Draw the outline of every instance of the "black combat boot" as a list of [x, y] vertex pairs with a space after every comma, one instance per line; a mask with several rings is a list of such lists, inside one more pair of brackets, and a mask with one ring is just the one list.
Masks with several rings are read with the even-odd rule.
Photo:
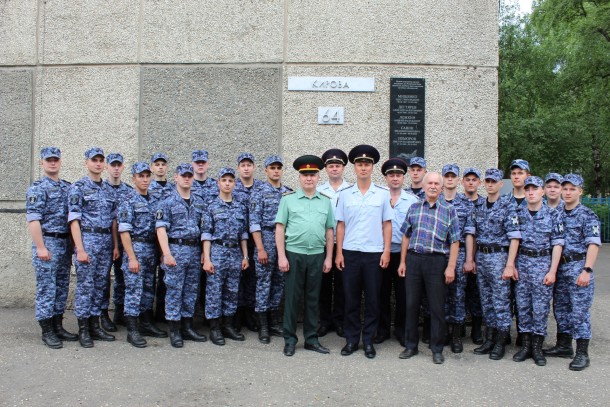
[[489, 354], [493, 349], [495, 345], [494, 338], [495, 340], [495, 329], [491, 327], [486, 327], [485, 332], [485, 340], [481, 346], [474, 349], [474, 354], [480, 355]]
[[244, 310], [246, 328], [253, 332], [258, 332], [260, 327], [259, 324], [256, 313], [252, 307], [245, 307]]
[[500, 360], [504, 357], [505, 353], [506, 341], [506, 337], [510, 335], [508, 331], [497, 331], [497, 333], [494, 347], [488, 357], [493, 360]]
[[170, 342], [172, 347], [179, 348], [183, 347], [183, 340], [180, 332], [181, 322], [179, 321], [168, 321]]
[[159, 338], [164, 338], [168, 337], [167, 332], [160, 329], [154, 324], [153, 317], [153, 310], [148, 310], [140, 315], [140, 331], [141, 335]]
[[536, 365], [541, 366], [546, 366], [546, 359], [543, 353], [542, 348], [544, 340], [544, 336], [540, 335], [532, 335], [532, 357]]
[[283, 329], [280, 320], [280, 314], [279, 310], [273, 310], [269, 311], [269, 331], [270, 335], [274, 336], [283, 337]]
[[233, 319], [233, 325], [234, 329], [238, 332], [241, 332], [242, 325], [244, 324], [246, 316], [246, 307], [240, 306], [237, 309]]
[[114, 341], [115, 339], [114, 335], [109, 334], [103, 330], [100, 326], [100, 316], [91, 316], [89, 319], [89, 330], [91, 339], [95, 340], [106, 341]]
[[90, 348], [94, 346], [94, 344], [90, 336], [89, 327], [89, 318], [81, 318], [77, 320], [79, 329], [78, 338], [81, 346], [85, 348]]
[[431, 318], [429, 317], [424, 317], [423, 323], [422, 336], [422, 342], [425, 344], [429, 344], [430, 342], [431, 328]]
[[269, 344], [270, 342], [270, 338], [268, 321], [268, 317], [266, 312], [259, 312], [261, 313], [257, 313], [257, 314], [259, 321], [259, 330], [258, 334], [259, 338], [259, 342], [263, 343], [264, 344]]
[[451, 351], [454, 353], [462, 353], [463, 351], [463, 347], [461, 334], [463, 325], [459, 324], [453, 324], [453, 329], [451, 341]]
[[115, 304], [115, 308], [113, 318], [113, 323], [116, 325], [126, 326], [127, 322], [125, 318], [124, 311], [124, 304]]
[[124, 316], [125, 320], [126, 320], [128, 333], [127, 336], [127, 341], [135, 347], [139, 348], [143, 348], [147, 346], [147, 342], [140, 334], [138, 328], [138, 324], [137, 317], [131, 316]]
[[483, 344], [483, 338], [481, 330], [482, 326], [482, 317], [473, 317], [472, 320], [471, 337], [473, 344], [479, 345]]
[[63, 341], [78, 341], [78, 334], [73, 334], [67, 331], [63, 327], [63, 314], [59, 314], [54, 316], [52, 321], [53, 323], [53, 329], [57, 337]]
[[182, 318], [182, 324], [181, 335], [184, 340], [192, 340], [196, 342], [203, 342], [207, 341], [207, 337], [204, 335], [198, 333], [193, 327], [193, 318], [192, 317], [188, 318]]
[[245, 336], [236, 330], [234, 326], [233, 316], [225, 316], [224, 318], [221, 332], [222, 332], [223, 336], [233, 340], [240, 341], [245, 341]]
[[520, 350], [513, 356], [513, 361], [518, 362], [522, 362], [532, 357], [532, 339], [530, 333], [522, 333], [522, 346]]
[[574, 350], [572, 344], [572, 336], [568, 333], [557, 333], [557, 341], [555, 346], [551, 348], [547, 349], [543, 349], [543, 353], [545, 356], [552, 357], [570, 358], [574, 357]]
[[53, 329], [53, 321], [52, 317], [47, 319], [38, 321], [40, 326], [42, 330], [42, 340], [44, 344], [53, 349], [59, 349], [63, 347], [62, 341], [57, 336]]
[[576, 339], [576, 352], [574, 358], [570, 364], [568, 369], [575, 371], [581, 371], [590, 366], [590, 361], [588, 351], [589, 339]]
[[102, 309], [99, 318], [101, 325], [102, 329], [103, 329], [108, 332], [115, 332], [117, 331], [117, 327], [112, 320], [111, 320], [107, 309]]
[[224, 346], [225, 344], [225, 340], [222, 333], [220, 326], [220, 320], [219, 318], [215, 318], [213, 319], [209, 319], [210, 327], [210, 338], [213, 344], [220, 346]]

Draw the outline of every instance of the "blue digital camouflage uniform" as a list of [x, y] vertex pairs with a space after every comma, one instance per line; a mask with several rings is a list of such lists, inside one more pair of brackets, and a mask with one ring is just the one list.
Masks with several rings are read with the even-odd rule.
[[419, 200], [421, 200], [425, 199], [425, 192], [423, 188], [422, 188], [418, 191], [414, 191], [412, 187], [408, 187], [404, 189], [407, 192], [411, 193], [411, 194], [416, 196]]
[[188, 205], [175, 189], [168, 197], [160, 203], [156, 213], [156, 228], [166, 228], [171, 253], [176, 262], [176, 266], [169, 267], [162, 263], [161, 267], [165, 273], [164, 280], [167, 290], [165, 300], [166, 320], [171, 321], [178, 321], [182, 318], [191, 318], [194, 314], [201, 274], [201, 252], [202, 248], [201, 241], [200, 225], [204, 207], [204, 203], [200, 196], [194, 194], [190, 194], [190, 205]]
[[219, 194], [218, 181], [208, 176], [205, 181], [201, 182], [195, 179], [193, 183], [191, 192], [196, 195], [199, 195], [202, 199], [205, 204]]
[[284, 276], [279, 269], [275, 239], [275, 219], [281, 198], [283, 193], [293, 190], [283, 185], [276, 188], [266, 181], [262, 186], [253, 191], [250, 198], [249, 227], [250, 233], [260, 232], [264, 248], [268, 255], [268, 264], [261, 264], [258, 260], [258, 251], [256, 247], [254, 252], [256, 275], [256, 298], [255, 311], [259, 313], [278, 309], [282, 298], [284, 283]]
[[124, 312], [126, 316], [136, 317], [148, 310], [152, 310], [154, 298], [154, 283], [155, 271], [158, 264], [158, 257], [156, 234], [156, 218], [157, 208], [160, 202], [153, 196], [149, 194], [148, 199], [133, 190], [130, 195], [120, 203], [118, 211], [118, 232], [129, 232], [134, 253], [140, 265], [139, 273], [132, 273], [129, 269], [129, 262], [127, 253], [123, 254], [122, 268], [125, 278], [125, 291]]
[[590, 209], [580, 204], [569, 212], [564, 210], [563, 215], [565, 234], [565, 245], [561, 259], [570, 259], [574, 257], [583, 257], [578, 260], [565, 261], [560, 262], [555, 285], [554, 312], [558, 327], [558, 333], [570, 333], [574, 339], [591, 339], [590, 309], [593, 303], [594, 287], [594, 273], [590, 274], [589, 286], [580, 287], [575, 284], [585, 265], [585, 256], [589, 244], [601, 246], [600, 230], [601, 226], [598, 216]]
[[36, 279], [36, 300], [35, 315], [37, 320], [45, 320], [64, 313], [69, 288], [72, 248], [68, 224], [68, 192], [70, 184], [63, 180], [55, 181], [45, 176], [31, 185], [27, 192], [26, 199], [26, 222], [38, 221], [41, 225], [44, 243], [51, 256], [50, 260], [45, 261], [38, 258], [36, 247], [32, 243], [32, 258]]
[[466, 315], [466, 296], [467, 274], [463, 272], [463, 267], [466, 257], [465, 244], [466, 234], [474, 234], [474, 229], [471, 223], [467, 221], [472, 215], [474, 204], [463, 195], [457, 194], [451, 202], [444, 200], [454, 207], [458, 216], [459, 226], [460, 246], [455, 271], [455, 279], [453, 283], [448, 286], [446, 301], [446, 321], [450, 323], [459, 324], [464, 324]]
[[564, 246], [564, 227], [560, 215], [553, 209], [543, 205], [533, 218], [529, 211], [524, 213], [520, 223], [520, 227], [522, 238], [516, 265], [519, 274], [519, 278], [516, 283], [516, 297], [519, 319], [519, 331], [537, 335], [546, 336], [547, 321], [550, 310], [550, 303], [553, 291], [553, 286], [545, 285], [543, 281], [545, 276], [549, 271], [551, 263], [551, 253], [554, 246]]
[[510, 281], [501, 279], [507, 261], [508, 249], [511, 239], [521, 239], [518, 217], [513, 207], [505, 197], [500, 197], [488, 210], [486, 201], [482, 204], [475, 204], [470, 221], [474, 227], [477, 250], [475, 261], [477, 265], [477, 277], [484, 320], [487, 327], [494, 328], [504, 332], [509, 330], [512, 322], [510, 294]]
[[160, 182], [153, 179], [150, 184], [149, 189], [149, 193], [153, 196], [158, 200], [163, 200], [170, 196], [172, 192], [175, 188], [175, 184], [167, 180], [164, 186]]
[[242, 260], [243, 256], [240, 245], [241, 240], [248, 240], [247, 210], [245, 205], [235, 199], [231, 202], [225, 202], [217, 196], [210, 201], [204, 212], [202, 222], [202, 240], [211, 241], [210, 257], [214, 267], [214, 273], [207, 276], [205, 314], [207, 319], [215, 319], [224, 316], [232, 316], [236, 313]]
[[[480, 292], [478, 286], [477, 275], [473, 273], [467, 273], [466, 300], [466, 306], [467, 314], [471, 315], [471, 317], [483, 317], [483, 314], [481, 306]], [[473, 211], [475, 206], [484, 205], [486, 202], [486, 197], [479, 196], [476, 201], [472, 201], [473, 203]], [[465, 176], [469, 173], [465, 172], [464, 175]], [[475, 247], [473, 250], [477, 249]]]
[[100, 315], [102, 301], [108, 285], [107, 273], [112, 263], [113, 245], [111, 230], [117, 207], [115, 194], [111, 187], [102, 182], [98, 185], [86, 176], [71, 185], [69, 196], [69, 211], [68, 222], [79, 220], [84, 249], [90, 258], [89, 264], [79, 263], [74, 255], [74, 262], [77, 278], [77, 284], [75, 298], [75, 315], [80, 319]]

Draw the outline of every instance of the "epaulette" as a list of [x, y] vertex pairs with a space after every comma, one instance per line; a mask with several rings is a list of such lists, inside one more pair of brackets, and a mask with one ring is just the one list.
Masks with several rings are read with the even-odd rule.
[[31, 184], [31, 187], [34, 187], [40, 185], [40, 184], [42, 181], [43, 180], [39, 179], [35, 181]]
[[318, 191], [319, 194], [327, 198], [332, 200], [332, 197], [323, 192]]
[[411, 192], [409, 191], [407, 191], [403, 189], [403, 192], [419, 200], [419, 197]]
[[281, 185], [290, 191], [295, 191], [293, 189], [285, 185]]
[[293, 190], [286, 192], [285, 192], [281, 195], [284, 196], [290, 195], [295, 193], [295, 191], [291, 191]]
[[349, 185], [336, 191], [336, 193], [342, 192], [342, 191], [352, 187], [352, 185]]
[[72, 183], [66, 180], [62, 179], [60, 181], [69, 185], [73, 184]]
[[389, 188], [386, 186], [378, 185], [374, 185], [377, 187], [384, 190], [389, 191]]
[[125, 183], [122, 184], [126, 185], [128, 188], [133, 189], [135, 188], [129, 184]]

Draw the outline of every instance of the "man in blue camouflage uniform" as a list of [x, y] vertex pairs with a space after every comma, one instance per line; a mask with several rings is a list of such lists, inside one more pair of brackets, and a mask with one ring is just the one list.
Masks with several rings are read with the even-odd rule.
[[[471, 333], [471, 338], [474, 344], [481, 345], [483, 342], [482, 332], [481, 332], [483, 317], [479, 290], [476, 273], [476, 264], [474, 271], [467, 273], [466, 300], [466, 306], [467, 312], [471, 317], [472, 324]], [[486, 198], [479, 195], [478, 190], [481, 185], [481, 174], [479, 170], [470, 166], [464, 170], [462, 181], [462, 185], [464, 189], [464, 196], [472, 202], [475, 207], [486, 204]]]
[[427, 172], [425, 159], [421, 157], [412, 157], [409, 162], [408, 174], [411, 180], [411, 184], [409, 188], [405, 188], [406, 191], [411, 193], [416, 196], [421, 200], [425, 198], [425, 192], [423, 189], [423, 178]]
[[[255, 245], [251, 235], [249, 233], [248, 246], [249, 267], [241, 273], [239, 286], [238, 303], [238, 308], [234, 322], [237, 330], [240, 331], [243, 322], [248, 329], [254, 332], [258, 332], [259, 327], [257, 318], [255, 313], [256, 283], [256, 279], [254, 255], [254, 249]], [[243, 152], [237, 158], [237, 171], [239, 175], [235, 183], [233, 194], [235, 200], [239, 201], [245, 205], [248, 211], [250, 206], [250, 196], [252, 191], [262, 186], [263, 181], [254, 178], [255, 170], [255, 164], [254, 157], [251, 153]]]
[[[140, 336], [167, 337], [166, 333], [158, 329], [152, 321], [152, 313], [154, 297], [154, 284], [155, 270], [158, 264], [158, 255], [155, 230], [156, 214], [158, 202], [148, 191], [151, 179], [151, 173], [149, 165], [143, 161], [133, 164], [131, 171], [135, 189], [120, 203], [118, 211], [118, 228], [124, 249], [122, 265], [125, 281], [125, 299], [124, 314], [128, 330], [127, 341], [138, 347], [146, 347], [146, 341]], [[138, 327], [138, 317], [141, 321], [141, 328]]]
[[69, 213], [68, 220], [75, 246], [74, 264], [76, 269], [77, 283], [75, 298], [75, 313], [78, 319], [80, 344], [84, 347], [93, 347], [93, 340], [112, 341], [116, 338], [100, 328], [99, 321], [103, 296], [108, 284], [107, 273], [112, 263], [118, 256], [118, 243], [116, 215], [117, 205], [115, 194], [111, 187], [101, 181], [105, 163], [105, 156], [102, 148], [94, 147], [85, 152], [87, 175], [70, 186], [69, 199]]
[[562, 194], [564, 205], [562, 210], [565, 233], [565, 244], [557, 276], [553, 301], [555, 318], [557, 322], [557, 344], [553, 347], [543, 351], [544, 355], [571, 358], [574, 354], [572, 343], [572, 337], [576, 340], [577, 345], [576, 354], [569, 366], [570, 370], [580, 371], [589, 366], [588, 346], [591, 336], [591, 323], [590, 309], [593, 303], [594, 285], [594, 276], [593, 269], [601, 243], [599, 218], [593, 211], [580, 203], [580, 197], [583, 192], [583, 180], [581, 176], [576, 174], [567, 174], [564, 178], [562, 184]]
[[173, 347], [183, 347], [183, 340], [191, 340], [199, 342], [203, 342], [208, 339], [194, 330], [193, 325], [193, 318], [201, 274], [201, 252], [202, 248], [200, 226], [204, 207], [204, 203], [201, 197], [191, 192], [194, 171], [191, 164], [184, 163], [177, 166], [174, 178], [176, 185], [169, 196], [159, 204], [156, 214], [156, 226], [157, 236], [162, 254], [162, 268], [165, 272], [164, 281], [167, 288], [165, 307], [165, 314], [170, 330], [170, 342]]
[[560, 174], [556, 173], [548, 173], [545, 177], [545, 183], [544, 187], [545, 197], [545, 204], [550, 207], [557, 209], [561, 213], [563, 212], [563, 208], [564, 204], [561, 198], [562, 185], [561, 185], [564, 179]]
[[68, 191], [70, 186], [69, 182], [60, 179], [59, 174], [61, 166], [61, 150], [56, 147], [46, 147], [41, 149], [41, 164], [44, 174], [42, 178], [31, 185], [26, 194], [26, 219], [32, 239], [32, 258], [36, 279], [36, 308], [35, 315], [42, 329], [42, 340], [48, 347], [57, 349], [62, 347], [62, 340], [69, 341], [77, 341], [77, 335], [67, 332], [63, 327], [62, 321], [68, 293], [71, 263], [72, 246], [67, 222], [68, 216]]
[[[218, 176], [219, 194], [211, 199], [206, 206], [202, 220], [203, 260], [203, 270], [208, 274], [205, 299], [205, 315], [210, 323], [210, 337], [213, 343], [220, 346], [225, 344], [224, 336], [234, 340], [241, 341], [245, 340], [245, 336], [235, 329], [233, 320], [237, 309], [240, 278], [241, 271], [249, 268], [249, 260], [247, 248], [248, 233], [247, 214], [247, 208], [243, 203], [235, 199], [232, 193], [235, 186], [235, 170], [225, 167], [220, 170]], [[220, 322], [222, 316], [222, 330]]]
[[564, 227], [559, 213], [554, 209], [543, 204], [544, 188], [544, 182], [540, 177], [530, 176], [524, 182], [527, 204], [527, 212], [524, 212], [520, 227], [522, 238], [517, 259], [516, 284], [516, 295], [519, 317], [519, 329], [522, 339], [522, 347], [513, 357], [514, 361], [520, 362], [532, 357], [538, 366], [543, 366], [547, 363], [542, 351], [542, 346], [546, 333], [547, 323], [554, 284], [564, 241]]
[[[166, 154], [158, 152], [153, 154], [151, 157], [150, 167], [153, 174], [153, 178], [150, 184], [149, 189], [149, 194], [158, 201], [162, 201], [167, 198], [175, 187], [174, 183], [167, 179], [168, 164], [169, 160]], [[164, 281], [164, 272], [162, 268], [158, 266], [155, 281], [155, 318], [161, 322], [165, 321], [165, 301], [166, 289]]]
[[192, 190], [192, 193], [200, 196], [206, 203], [213, 198], [218, 195], [219, 191], [218, 185], [216, 180], [207, 176], [209, 165], [208, 152], [205, 150], [194, 150], [192, 153], [192, 165], [195, 172]]
[[468, 274], [474, 272], [474, 264], [473, 245], [471, 240], [466, 241], [466, 235], [475, 233], [471, 223], [467, 224], [467, 220], [471, 217], [474, 204], [464, 195], [456, 193], [459, 182], [460, 170], [457, 164], [448, 164], [442, 167], [443, 185], [443, 191], [442, 195], [443, 200], [454, 207], [458, 216], [459, 228], [459, 249], [456, 266], [455, 279], [448, 287], [446, 301], [446, 322], [450, 324], [449, 331], [451, 335], [451, 342], [450, 346], [453, 353], [460, 353], [464, 350], [461, 337], [466, 317], [466, 287]]
[[[486, 328], [485, 342], [474, 350], [474, 354], [489, 354], [490, 359], [498, 360], [503, 358], [511, 324], [510, 280], [514, 277], [515, 260], [519, 244], [520, 234], [518, 217], [513, 207], [505, 197], [500, 196], [503, 173], [500, 169], [490, 168], [485, 173], [485, 185], [488, 195], [486, 202], [482, 205], [476, 205], [470, 218], [476, 238], [477, 250], [475, 258], [478, 283], [480, 291], [481, 302]], [[474, 235], [467, 235], [467, 242], [472, 239]]]
[[[102, 312], [100, 319], [101, 325], [104, 330], [111, 332], [115, 332], [117, 328], [116, 324], [125, 325], [123, 317], [125, 289], [125, 285], [123, 272], [121, 268], [123, 255], [123, 247], [119, 238], [119, 257], [113, 261], [114, 275], [113, 300], [115, 308], [114, 317], [114, 321], [110, 319], [108, 313], [110, 297], [110, 284], [111, 278], [110, 274], [111, 270], [108, 270], [108, 281], [107, 290], [104, 294], [101, 306]], [[130, 194], [134, 190], [131, 186], [121, 181], [121, 176], [124, 170], [124, 159], [121, 153], [110, 153], [106, 158], [106, 170], [110, 176], [104, 182], [112, 188], [115, 193], [115, 198], [117, 205]]]
[[259, 336], [259, 341], [267, 345], [270, 341], [270, 334], [276, 336], [283, 337], [283, 331], [280, 324], [279, 309], [284, 287], [284, 277], [277, 264], [277, 254], [275, 238], [275, 219], [281, 198], [283, 194], [292, 190], [281, 183], [283, 171], [283, 163], [282, 158], [276, 155], [271, 155], [265, 161], [265, 172], [268, 180], [260, 187], [252, 191], [250, 198], [249, 225], [249, 230], [252, 235], [256, 247], [254, 252], [256, 276], [256, 300], [255, 309], [260, 323]]

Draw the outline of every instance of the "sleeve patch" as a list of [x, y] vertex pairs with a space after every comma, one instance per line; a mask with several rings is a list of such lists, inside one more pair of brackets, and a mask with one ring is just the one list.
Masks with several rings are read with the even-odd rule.
[[29, 197], [29, 203], [31, 204], [35, 204], [37, 202], [38, 198], [38, 197], [34, 195]]
[[77, 204], [79, 200], [79, 196], [77, 195], [71, 195], [70, 198], [70, 204], [74, 204], [73, 205]]
[[599, 231], [599, 227], [600, 226], [596, 225], [592, 227], [592, 234], [595, 236], [599, 236], [600, 232]]
[[164, 214], [163, 210], [159, 209], [161, 210], [157, 210], [156, 215], [156, 219], [160, 220], [163, 219]]

